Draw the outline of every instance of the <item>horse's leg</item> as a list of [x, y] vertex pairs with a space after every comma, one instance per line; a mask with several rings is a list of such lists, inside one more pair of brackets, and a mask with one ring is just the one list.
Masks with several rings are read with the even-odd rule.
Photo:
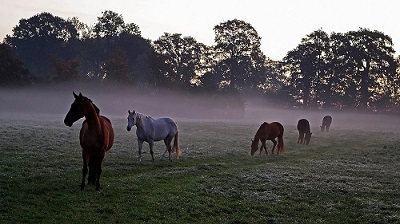
[[153, 148], [154, 142], [151, 140], [148, 141], [150, 149], [150, 153], [152, 157], [152, 161], [154, 162], [154, 157], [153, 153], [154, 155]]
[[263, 149], [264, 147], [266, 154], [268, 154], [266, 147], [266, 140], [261, 140], [260, 155], [260, 157]]
[[96, 175], [95, 177], [96, 173], [95, 162], [96, 160], [94, 155], [93, 154], [89, 157], [88, 168], [89, 168], [88, 173], [88, 184], [91, 185], [95, 185]]
[[96, 155], [95, 167], [96, 173], [95, 171], [96, 179], [95, 177], [96, 181], [96, 189], [97, 191], [100, 190], [100, 178], [102, 171], [102, 162], [104, 158], [105, 154], [105, 150], [103, 150], [99, 156], [98, 158]]
[[172, 139], [168, 138], [164, 139], [164, 141], [166, 148], [163, 154], [161, 159], [164, 160], [166, 152], [168, 151], [169, 155], [169, 161], [172, 161], [171, 156], [171, 149], [172, 151], [171, 145]]
[[85, 182], [86, 176], [88, 172], [88, 165], [90, 153], [85, 150], [83, 150], [82, 153], [83, 162], [82, 175], [81, 190], [84, 190], [85, 186]]
[[277, 141], [274, 139], [270, 140], [273, 142], [272, 154], [274, 154], [274, 151], [277, 144]]
[[266, 146], [266, 142], [265, 140], [263, 146], [266, 153], [267, 156], [268, 154], [268, 152]]
[[142, 140], [138, 138], [138, 147], [139, 161], [143, 160], [142, 159], [142, 150], [143, 140]]

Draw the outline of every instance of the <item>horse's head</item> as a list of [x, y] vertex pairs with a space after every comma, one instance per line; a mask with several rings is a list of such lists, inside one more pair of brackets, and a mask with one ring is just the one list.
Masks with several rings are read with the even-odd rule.
[[127, 131], [130, 131], [133, 126], [136, 125], [137, 121], [137, 114], [133, 109], [132, 113], [129, 109], [128, 111], [128, 116], [127, 118], [128, 122], [127, 127]]
[[75, 98], [74, 102], [71, 105], [70, 109], [67, 114], [64, 120], [65, 125], [71, 127], [74, 122], [85, 116], [86, 112], [87, 112], [87, 108], [85, 105], [85, 98], [80, 92], [77, 96], [73, 91], [73, 94]]
[[309, 133], [305, 133], [305, 144], [308, 145], [310, 141], [312, 133], [311, 132]]
[[258, 139], [257, 141], [253, 140], [250, 141], [252, 141], [251, 146], [251, 153], [252, 157], [254, 154], [258, 149]]

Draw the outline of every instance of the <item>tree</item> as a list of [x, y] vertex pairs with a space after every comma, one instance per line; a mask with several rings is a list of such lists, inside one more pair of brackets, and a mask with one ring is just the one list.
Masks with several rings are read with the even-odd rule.
[[258, 85], [259, 75], [264, 76], [267, 74], [260, 74], [260, 69], [256, 67], [264, 65], [266, 58], [262, 53], [260, 47], [261, 43], [260, 42], [261, 38], [259, 37], [257, 32], [250, 24], [240, 20], [235, 19], [219, 24], [214, 27], [216, 47], [215, 45], [216, 56], [219, 60], [216, 66], [219, 66], [215, 70], [223, 73], [219, 75], [221, 76], [224, 83], [231, 88], [238, 89], [242, 89], [247, 86], [254, 87]]
[[79, 71], [78, 69], [80, 65], [80, 61], [77, 59], [65, 60], [61, 58], [54, 54], [51, 58], [55, 72], [54, 81], [59, 81], [63, 82], [68, 81], [74, 81], [79, 79]]
[[331, 87], [330, 77], [327, 71], [327, 67], [329, 51], [329, 37], [323, 30], [317, 30], [306, 36], [294, 50], [288, 52], [284, 59], [284, 67], [287, 73], [291, 74], [289, 83], [293, 86], [291, 94], [299, 104], [306, 106], [320, 106], [324, 104], [329, 100]]
[[110, 37], [116, 37], [122, 34], [123, 33], [127, 33], [135, 35], [140, 36], [141, 34], [139, 30], [139, 26], [133, 23], [127, 24], [126, 25], [124, 21], [122, 15], [116, 13], [112, 11], [107, 10], [103, 12], [102, 11], [102, 16], [97, 18], [98, 22], [95, 25], [93, 29], [94, 35], [97, 37], [105, 38]]
[[129, 81], [128, 72], [128, 62], [126, 53], [123, 49], [119, 48], [113, 52], [113, 53], [111, 57], [108, 61], [105, 62], [104, 66], [104, 70], [108, 79], [109, 76], [109, 79], [116, 81]]
[[19, 85], [28, 84], [33, 82], [33, 78], [29, 72], [25, 67], [21, 61], [15, 58], [12, 54], [11, 48], [6, 44], [0, 43], [0, 86], [14, 85], [12, 86]]
[[123, 19], [122, 15], [116, 13], [111, 11], [104, 11], [101, 16], [97, 18], [97, 22], [90, 33], [89, 37], [82, 40], [80, 44], [80, 56], [83, 63], [81, 68], [82, 72], [92, 78], [118, 80], [124, 82], [128, 80], [138, 82], [145, 80], [145, 76], [149, 73], [148, 58], [152, 50], [150, 41], [142, 38], [139, 28], [136, 24], [132, 23], [126, 24]]
[[71, 23], [75, 28], [76, 29], [78, 34], [78, 38], [82, 40], [90, 38], [94, 36], [93, 32], [93, 28], [90, 27], [86, 24], [80, 21], [78, 17], [71, 17], [73, 18], [68, 18], [67, 21]]
[[28, 68], [34, 76], [43, 79], [52, 75], [52, 64], [50, 59], [50, 55], [59, 55], [66, 59], [72, 58], [75, 52], [71, 52], [71, 48], [68, 47], [68, 42], [79, 37], [76, 30], [72, 23], [46, 12], [44, 12], [27, 19], [21, 19], [16, 27], [13, 28], [13, 35], [5, 37], [5, 43], [11, 46], [15, 57], [22, 61]]
[[351, 97], [352, 102], [354, 106], [362, 109], [371, 108], [376, 108], [376, 101], [388, 99], [384, 96], [389, 96], [394, 94], [398, 85], [399, 79], [396, 70], [398, 65], [394, 57], [394, 52], [392, 40], [390, 37], [379, 31], [370, 31], [369, 29], [361, 28], [357, 31], [351, 31], [342, 35], [336, 34], [335, 38], [337, 50], [335, 50], [336, 63], [335, 68], [340, 68], [341, 80], [346, 82], [344, 92]]
[[159, 68], [160, 75], [168, 77], [169, 82], [175, 85], [180, 85], [183, 89], [193, 85], [192, 81], [199, 75], [198, 73], [202, 71], [202, 55], [206, 48], [205, 44], [198, 43], [193, 37], [182, 37], [181, 34], [173, 34], [166, 33], [153, 43], [154, 51], [158, 54]]

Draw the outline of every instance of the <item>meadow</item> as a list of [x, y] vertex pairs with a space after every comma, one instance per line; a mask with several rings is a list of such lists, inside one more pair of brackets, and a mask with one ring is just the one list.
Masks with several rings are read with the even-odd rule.
[[[101, 191], [96, 191], [94, 186], [88, 185], [83, 192], [79, 189], [82, 162], [78, 136], [82, 119], [69, 128], [62, 123], [64, 114], [27, 116], [22, 119], [4, 114], [0, 118], [0, 219], [2, 223], [193, 223], [400, 223], [400, 128], [397, 129], [397, 116], [387, 116], [385, 122], [377, 115], [383, 125], [377, 129], [375, 124], [366, 129], [333, 124], [330, 133], [321, 133], [315, 123], [310, 146], [297, 144], [297, 132], [294, 124], [285, 124], [285, 136], [286, 151], [280, 156], [268, 154], [250, 156], [250, 142], [261, 123], [253, 120], [240, 120], [230, 121], [178, 119], [180, 134], [180, 145], [183, 153], [181, 159], [171, 162], [159, 160], [164, 148], [162, 141], [155, 144], [156, 161], [152, 163], [147, 144], [144, 145], [144, 159], [139, 163], [135, 129], [127, 133], [125, 117], [111, 117], [116, 135], [114, 147], [106, 154], [101, 181]], [[269, 151], [272, 144], [268, 142]]]

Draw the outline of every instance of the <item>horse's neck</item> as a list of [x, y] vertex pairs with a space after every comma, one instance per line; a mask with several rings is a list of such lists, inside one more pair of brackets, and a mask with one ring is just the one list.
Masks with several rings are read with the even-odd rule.
[[140, 130], [142, 132], [148, 132], [152, 129], [152, 125], [153, 119], [150, 117], [142, 114], [138, 114], [138, 117], [136, 125], [139, 131]]
[[86, 120], [88, 123], [89, 129], [94, 128], [98, 129], [96, 128], [100, 127], [100, 117], [97, 113], [92, 103], [88, 102], [88, 109], [85, 115]]
[[269, 124], [268, 123], [264, 123], [259, 129], [256, 134], [254, 138], [255, 141], [257, 141], [268, 136], [269, 132], [268, 128]]

